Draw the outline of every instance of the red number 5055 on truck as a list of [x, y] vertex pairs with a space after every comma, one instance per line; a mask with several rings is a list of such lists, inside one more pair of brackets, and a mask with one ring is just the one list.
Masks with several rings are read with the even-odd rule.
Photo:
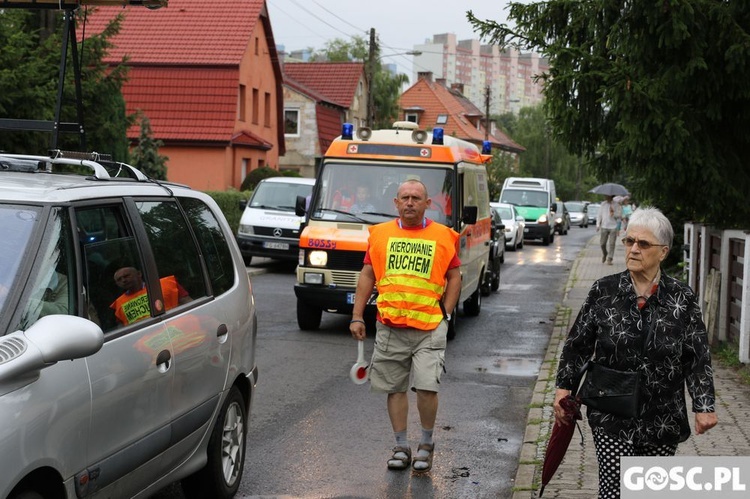
[[[323, 311], [347, 314], [351, 313], [359, 274], [362, 268], [369, 234], [368, 226], [398, 217], [394, 202], [399, 184], [408, 179], [418, 179], [426, 185], [432, 204], [425, 217], [451, 227], [460, 234], [457, 251], [461, 262], [462, 285], [460, 298], [465, 315], [478, 315], [481, 308], [481, 297], [489, 285], [485, 281], [491, 238], [491, 216], [485, 164], [492, 156], [481, 152], [475, 144], [444, 135], [442, 128], [435, 128], [431, 133], [421, 130], [412, 122], [395, 122], [392, 129], [382, 130], [358, 129], [355, 138], [352, 125], [344, 123], [342, 135], [334, 140], [322, 160], [311, 199], [297, 198], [297, 214], [306, 215], [306, 225], [300, 236], [300, 251], [295, 288], [298, 326], [304, 330], [314, 330], [320, 326]], [[455, 314], [453, 314], [447, 337], [455, 337]], [[368, 308], [373, 312], [375, 300], [371, 299]]]

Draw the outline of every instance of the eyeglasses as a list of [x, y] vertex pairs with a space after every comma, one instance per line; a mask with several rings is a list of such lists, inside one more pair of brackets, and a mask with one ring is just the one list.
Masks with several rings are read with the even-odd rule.
[[647, 250], [654, 246], [664, 247], [668, 245], [658, 244], [643, 240], [639, 240], [631, 237], [626, 237], [622, 239], [622, 243], [629, 248], [637, 244], [641, 250]]

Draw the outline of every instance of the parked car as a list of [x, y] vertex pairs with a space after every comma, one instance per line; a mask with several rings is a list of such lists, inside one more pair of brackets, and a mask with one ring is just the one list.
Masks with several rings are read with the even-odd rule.
[[555, 214], [555, 221], [554, 228], [555, 232], [561, 235], [566, 235], [571, 226], [571, 222], [570, 215], [566, 207], [565, 208], [565, 203], [561, 201], [557, 201], [556, 203], [553, 203]]
[[587, 206], [588, 224], [596, 226], [598, 211], [601, 203], [590, 203]]
[[517, 212], [515, 205], [507, 203], [503, 203], [491, 202], [492, 209], [498, 213], [505, 227], [504, 231], [505, 243], [505, 248], [510, 251], [523, 248], [524, 240], [524, 232], [525, 224], [524, 217]]
[[152, 180], [130, 166], [87, 155], [72, 159], [72, 154], [56, 152], [55, 157], [0, 154], [0, 225], [3, 253], [0, 266], [0, 498], [148, 497], [171, 482], [181, 480], [185, 496], [229, 498], [236, 493], [242, 476], [249, 416], [258, 375], [255, 356], [257, 324], [253, 293], [234, 234], [213, 198], [178, 184]]
[[571, 226], [577, 226], [583, 228], [587, 228], [589, 224], [588, 219], [588, 214], [587, 203], [582, 201], [566, 201], [564, 204], [569, 213]]
[[482, 285], [481, 292], [484, 296], [489, 296], [492, 291], [497, 291], [499, 287], [501, 266], [504, 262], [505, 254], [504, 224], [497, 210], [491, 209], [491, 228], [490, 251], [487, 267]]

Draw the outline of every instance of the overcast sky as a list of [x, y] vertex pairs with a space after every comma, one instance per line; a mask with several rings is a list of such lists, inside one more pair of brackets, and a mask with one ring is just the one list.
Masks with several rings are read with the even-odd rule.
[[507, 15], [507, 0], [266, 0], [274, 36], [276, 43], [283, 46], [287, 52], [306, 48], [323, 49], [326, 42], [337, 38], [346, 39], [359, 35], [369, 41], [369, 30], [374, 27], [379, 39], [384, 63], [392, 62], [398, 64], [401, 72], [411, 76], [411, 57], [400, 55], [387, 56], [390, 54], [398, 54], [412, 50], [414, 45], [423, 44], [435, 34], [454, 33], [458, 40], [480, 39], [466, 19], [466, 12], [470, 9], [480, 20], [490, 19], [504, 23]]

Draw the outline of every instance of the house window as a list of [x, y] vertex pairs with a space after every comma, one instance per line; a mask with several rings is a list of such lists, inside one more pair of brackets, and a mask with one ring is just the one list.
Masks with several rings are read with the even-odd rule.
[[285, 109], [284, 114], [284, 131], [285, 135], [299, 136], [299, 110], [295, 109]]
[[259, 48], [259, 38], [257, 37], [255, 37], [254, 42], [254, 53], [257, 57], [258, 56], [260, 51]]
[[254, 88], [252, 91], [253, 95], [252, 102], [252, 123], [257, 125], [259, 121], [259, 90]]
[[439, 114], [437, 117], [436, 123], [439, 124], [446, 124], [448, 120], [448, 115], [446, 114]]
[[405, 116], [406, 121], [412, 122], [414, 123], [418, 123], [418, 115], [415, 113], [406, 113]]
[[266, 92], [264, 96], [264, 127], [271, 127], [271, 93]]
[[241, 84], [239, 86], [238, 106], [237, 113], [237, 119], [240, 121], [245, 121], [246, 117], [246, 89], [245, 85]]

